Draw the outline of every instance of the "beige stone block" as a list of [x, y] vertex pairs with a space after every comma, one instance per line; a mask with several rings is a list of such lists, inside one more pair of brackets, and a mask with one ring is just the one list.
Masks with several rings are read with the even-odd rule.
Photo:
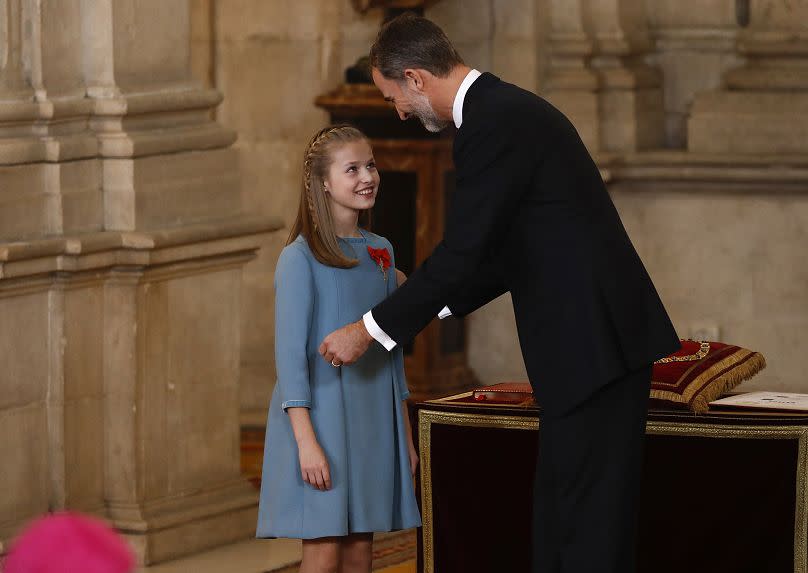
[[[196, 553], [247, 538], [254, 537], [257, 520], [257, 502], [247, 507], [239, 507], [206, 519], [194, 519], [181, 523], [174, 527], [154, 531], [147, 536], [148, 548], [143, 550], [139, 560], [143, 563], [154, 563]], [[129, 536], [134, 544], [144, 544], [144, 539]]]
[[30, 69], [28, 62], [23, 61], [25, 53], [23, 46], [24, 30], [27, 25], [21, 16], [21, 11], [17, 8], [13, 11], [9, 10], [8, 2], [4, 2], [3, 8], [0, 12], [0, 30], [3, 30], [3, 39], [0, 43], [0, 60], [3, 64], [3, 72], [0, 76], [0, 90], [4, 95], [9, 94], [17, 97], [25, 95], [31, 96]]
[[731, 342], [762, 353], [766, 359], [767, 367], [754, 378], [740, 385], [737, 391], [755, 391], [760, 390], [808, 393], [808, 384], [805, 379], [803, 362], [805, 333], [808, 329], [808, 320], [796, 316], [791, 322], [771, 321], [766, 315], [760, 315], [751, 320], [728, 322], [725, 327], [727, 340]]
[[191, 45], [190, 52], [192, 77], [205, 87], [213, 87], [214, 75], [214, 57], [216, 48], [214, 40], [215, 21], [212, 0], [191, 0], [190, 32], [191, 36]]
[[9, 296], [3, 289], [4, 285], [0, 282], [0, 367], [0, 412], [12, 408], [42, 403], [46, 399], [49, 380], [49, 342], [50, 338], [49, 309], [49, 293], [39, 292]]
[[15, 535], [25, 522], [47, 511], [49, 507], [47, 443], [47, 422], [44, 402], [17, 408], [0, 408], [0, 457], [3, 461], [0, 473], [0, 514], [0, 540], [6, 541]]
[[530, 39], [517, 39], [509, 40], [497, 38], [493, 45], [493, 54], [492, 71], [505, 81], [512, 83], [536, 94], [538, 86], [538, 73], [537, 55], [534, 41]]
[[288, 231], [284, 229], [269, 235], [262, 245], [257, 258], [244, 267], [242, 285], [242, 328], [240, 398], [240, 407], [242, 411], [259, 411], [258, 419], [264, 419], [276, 381], [274, 344], [275, 340], [274, 316], [275, 312], [274, 287], [274, 271], [279, 254], [286, 242]]
[[[140, 473], [138, 453], [142, 444], [137, 426], [138, 414], [138, 368], [141, 358], [138, 348], [138, 333], [149, 327], [139, 316], [137, 289], [140, 272], [112, 273], [104, 285], [104, 327], [106, 335], [103, 342], [105, 411], [105, 488], [106, 498], [112, 502], [134, 502], [140, 493]], [[155, 326], [158, 336], [162, 333], [159, 324]]]
[[808, 149], [808, 140], [805, 136], [808, 131], [808, 94], [800, 92], [712, 92], [701, 94], [695, 99], [688, 124], [688, 150], [700, 153], [745, 153], [754, 154], [805, 153]]
[[65, 401], [92, 398], [99, 399], [103, 394], [103, 348], [102, 344], [105, 334], [104, 328], [103, 285], [99, 279], [98, 282], [78, 288], [69, 288], [64, 291], [64, 335], [65, 339], [63, 355], [64, 367], [64, 397]]
[[491, 18], [492, 14], [491, 5], [491, 0], [443, 0], [428, 9], [425, 15], [443, 29], [447, 36], [453, 43], [474, 42], [488, 42], [492, 25]]
[[83, 94], [82, 41], [81, 0], [44, 0], [41, 4], [41, 32], [43, 41], [41, 42], [42, 74], [43, 83], [50, 97], [66, 94]]
[[138, 90], [150, 86], [182, 82], [190, 79], [190, 9], [188, 0], [173, 0], [169, 3], [162, 0], [140, 0], [136, 2], [113, 2], [113, 30], [118, 32], [113, 34], [114, 54], [114, 75], [116, 83], [125, 91]]
[[656, 64], [662, 72], [665, 110], [666, 114], [666, 142], [669, 147], [687, 147], [687, 119], [693, 99], [701, 92], [717, 89], [721, 84], [721, 78], [725, 72], [739, 64], [739, 58], [734, 51], [734, 42], [730, 38], [713, 40], [703, 36], [681, 37], [675, 40], [676, 45], [666, 48], [663, 44], [654, 56]]
[[467, 317], [469, 365], [483, 384], [491, 384], [506, 381], [522, 381], [528, 379], [519, 343], [511, 297], [506, 294], [489, 303]]
[[488, 71], [496, 74], [499, 72], [494, 67], [492, 55], [491, 41], [477, 41], [469, 42], [462, 41], [453, 43], [456, 49], [465, 63], [470, 67], [478, 70], [482, 72]]
[[756, 220], [753, 209], [747, 209], [744, 202], [736, 196], [720, 193], [703, 193], [688, 195], [677, 193], [655, 192], [649, 189], [622, 192], [618, 187], [612, 190], [613, 198], [626, 228], [677, 327], [682, 326], [680, 337], [688, 337], [687, 327], [695, 321], [713, 321], [720, 325], [728, 315], [750, 316], [754, 302], [750, 289], [738, 287], [747, 284], [757, 271], [755, 262], [763, 251], [760, 238], [766, 234], [766, 226], [757, 221], [753, 226], [748, 221]]
[[757, 29], [768, 30], [777, 29], [806, 31], [808, 19], [808, 5], [804, 2], [783, 2], [779, 0], [757, 0], [750, 3], [750, 23]]
[[242, 137], [251, 140], [292, 139], [304, 134], [308, 137], [327, 122], [327, 114], [313, 104], [316, 97], [333, 88], [343, 76], [338, 51], [323, 53], [316, 43], [303, 41], [271, 42], [254, 40], [231, 44], [223, 44], [219, 52], [218, 73], [219, 87], [228, 96], [219, 111], [218, 118], [221, 123], [238, 131]]
[[192, 41], [203, 41], [208, 42], [214, 40], [214, 25], [216, 21], [213, 11], [213, 0], [190, 0], [190, 37]]
[[66, 400], [64, 404], [64, 432], [65, 498], [66, 506], [81, 511], [94, 511], [104, 506], [104, 442], [105, 432], [103, 395], [90, 397]]
[[141, 158], [133, 161], [136, 213], [137, 228], [156, 228], [225, 218], [238, 215], [240, 211], [240, 183], [237, 151], [231, 149], [190, 152]]
[[603, 90], [600, 97], [600, 149], [606, 151], [633, 151], [641, 149], [650, 149], [663, 147], [665, 135], [664, 111], [661, 89], [646, 89], [644, 90]]
[[248, 38], [269, 41], [282, 41], [295, 40], [314, 41], [336, 32], [339, 21], [340, 2], [333, 0], [326, 2], [319, 0], [274, 0], [270, 2], [263, 0], [229, 0], [225, 3], [220, 3], [217, 7], [217, 30], [219, 37], [225, 43]]
[[341, 4], [340, 12], [339, 41], [341, 53], [340, 68], [344, 69], [354, 64], [359, 57], [367, 56], [371, 46], [375, 40], [382, 23], [383, 12], [377, 9], [368, 11], [364, 14], [360, 14], [354, 9], [350, 0], [340, 0]]
[[208, 483], [214, 483], [220, 478], [238, 476], [238, 380], [240, 336], [240, 271], [224, 269], [218, 272], [170, 277], [157, 281], [148, 272], [140, 291], [143, 327], [138, 334], [143, 351], [138, 381], [143, 387], [138, 414], [143, 434], [144, 491], [147, 500], [177, 494], [199, 485], [206, 474]]
[[734, 3], [720, 0], [713, 0], [698, 3], [698, 9], [688, 9], [684, 8], [681, 0], [645, 0], [646, 10], [653, 28], [701, 28], [732, 27], [737, 26], [735, 8]]
[[519, 40], [523, 41], [534, 40], [536, 35], [535, 26], [535, 16], [537, 9], [537, 4], [542, 4], [541, 0], [491, 0], [493, 10], [494, 28], [497, 40]]
[[242, 171], [242, 201], [245, 212], [281, 215], [288, 228], [292, 224], [298, 211], [302, 182], [302, 172], [303, 156], [308, 140], [315, 132], [318, 128], [307, 134], [302, 133], [293, 140], [259, 141], [243, 141], [237, 146], [240, 156], [240, 163]]
[[794, 194], [758, 198], [749, 204], [747, 217], [755, 222], [760, 231], [753, 234], [758, 246], [754, 251], [753, 265], [756, 270], [747, 285], [754, 295], [754, 315], [771, 322], [791, 325], [808, 320], [808, 195]]
[[9, 241], [59, 233], [62, 227], [61, 212], [61, 200], [59, 194], [59, 165], [38, 163], [28, 165], [0, 166], [0, 179], [3, 183], [3, 191], [0, 195], [0, 240]]
[[60, 188], [62, 199], [63, 232], [67, 234], [98, 231], [103, 230], [104, 220], [104, 205], [102, 189], [102, 175], [101, 162], [96, 159], [83, 161], [67, 162], [60, 165]]

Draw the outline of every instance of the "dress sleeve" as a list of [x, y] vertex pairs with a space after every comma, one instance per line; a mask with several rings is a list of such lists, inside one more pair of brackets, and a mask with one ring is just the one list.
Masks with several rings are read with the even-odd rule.
[[296, 246], [290, 245], [283, 250], [278, 261], [275, 274], [275, 349], [277, 380], [283, 410], [292, 407], [302, 407], [311, 408], [311, 390], [309, 380], [308, 341], [313, 316], [314, 292], [312, 271], [306, 254]]

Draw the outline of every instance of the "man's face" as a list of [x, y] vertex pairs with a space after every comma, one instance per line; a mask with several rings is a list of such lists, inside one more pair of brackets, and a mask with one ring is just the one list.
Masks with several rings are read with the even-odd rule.
[[400, 82], [392, 79], [385, 78], [378, 69], [372, 68], [372, 77], [375, 84], [383, 94], [385, 100], [393, 103], [399, 116], [402, 121], [414, 117], [418, 118], [427, 130], [431, 132], [440, 132], [447, 126], [449, 122], [439, 117], [432, 107], [427, 96], [421, 91], [411, 88], [406, 80]]

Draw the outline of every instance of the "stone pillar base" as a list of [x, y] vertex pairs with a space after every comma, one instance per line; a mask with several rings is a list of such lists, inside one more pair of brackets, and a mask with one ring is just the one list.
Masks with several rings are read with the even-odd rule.
[[808, 131], [808, 93], [782, 92], [724, 91], [699, 94], [694, 102], [688, 124], [688, 147], [690, 151], [701, 153], [740, 153], [744, 154], [773, 153], [808, 153], [808, 140], [805, 136]]
[[601, 135], [600, 139], [601, 149], [605, 151], [633, 151], [663, 147], [665, 139], [665, 115], [661, 90], [657, 88], [637, 90], [610, 90], [602, 92], [600, 106]]
[[254, 536], [257, 522], [257, 507], [258, 493], [253, 485], [245, 480], [240, 479], [218, 489], [199, 492], [183, 496], [134, 505], [109, 505], [108, 512], [112, 522], [127, 539], [134, 551], [140, 564], [147, 565], [184, 556], [236, 541]]

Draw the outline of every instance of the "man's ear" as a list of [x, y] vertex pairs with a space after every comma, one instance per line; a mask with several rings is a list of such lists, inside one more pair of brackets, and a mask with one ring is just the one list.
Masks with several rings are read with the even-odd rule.
[[410, 68], [404, 69], [404, 79], [408, 88], [419, 93], [424, 91], [424, 86], [426, 78], [425, 75], [425, 70]]

